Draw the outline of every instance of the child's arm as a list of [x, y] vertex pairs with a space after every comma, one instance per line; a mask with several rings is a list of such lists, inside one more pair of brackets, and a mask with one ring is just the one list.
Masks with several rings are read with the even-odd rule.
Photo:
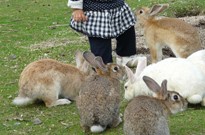
[[83, 22], [87, 20], [87, 18], [84, 14], [83, 7], [83, 0], [68, 0], [68, 4], [67, 5], [73, 9], [72, 18], [73, 16], [74, 21], [81, 22]]

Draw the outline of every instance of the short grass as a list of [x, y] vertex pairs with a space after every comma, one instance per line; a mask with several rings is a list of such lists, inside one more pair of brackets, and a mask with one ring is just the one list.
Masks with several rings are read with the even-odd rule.
[[[36, 104], [25, 107], [17, 107], [10, 104], [18, 92], [18, 82], [19, 76], [24, 67], [29, 63], [42, 58], [51, 58], [56, 59], [62, 62], [70, 63], [74, 64], [74, 54], [76, 50], [89, 50], [89, 46], [87, 40], [80, 34], [73, 31], [68, 25], [71, 13], [71, 10], [66, 5], [68, 1], [56, 0], [1, 0], [0, 3], [0, 134], [10, 135], [39, 134], [39, 135], [52, 134], [79, 135], [84, 134], [80, 126], [79, 116], [74, 102], [70, 105], [47, 108], [42, 104]], [[198, 106], [192, 106], [186, 111], [170, 117], [169, 121], [170, 125], [171, 134], [176, 135], [200, 135], [205, 134], [205, 108]], [[205, 8], [205, 4], [204, 0], [193, 1], [191, 0], [184, 1], [180, 0], [172, 0], [171, 2], [167, 0], [159, 0], [139, 1], [127, 0], [128, 4], [134, 9], [146, 5], [150, 6], [154, 3], [170, 3], [170, 9], [165, 12], [164, 15], [175, 16], [185, 15], [188, 11], [196, 9], [201, 13], [203, 13]], [[101, 134], [112, 135], [118, 135], [122, 134], [122, 124], [114, 129], [109, 129]], [[122, 114], [127, 103], [127, 102], [123, 100], [121, 106]]]

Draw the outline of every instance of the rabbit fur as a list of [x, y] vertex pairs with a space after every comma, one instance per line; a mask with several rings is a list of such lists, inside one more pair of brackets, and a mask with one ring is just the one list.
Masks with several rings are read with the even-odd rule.
[[197, 29], [192, 26], [192, 25], [187, 23], [182, 20], [176, 18], [162, 17], [157, 17], [156, 15], [160, 13], [169, 7], [169, 5], [167, 4], [156, 4], [158, 5], [153, 5], [152, 8], [144, 7], [136, 11], [136, 14], [139, 25], [143, 28], [145, 39], [148, 46], [149, 47], [152, 61], [152, 63], [154, 63], [161, 60], [162, 58], [162, 49], [165, 45], [166, 46], [170, 47], [173, 52], [176, 56], [177, 57], [185, 58], [187, 57], [194, 52], [198, 51], [198, 50], [202, 49], [200, 38]]
[[112, 53], [115, 58], [116, 58], [116, 62], [118, 65], [125, 66], [125, 65], [131, 68], [135, 68], [137, 64], [137, 60], [139, 56], [138, 55], [126, 56], [119, 56], [116, 52], [112, 51], [114, 52]]
[[124, 135], [169, 135], [170, 133], [168, 125], [167, 118], [170, 114], [173, 114], [186, 110], [188, 102], [180, 95], [176, 92], [171, 91], [167, 91], [167, 81], [163, 80], [161, 87], [151, 78], [147, 76], [144, 76], [143, 79], [148, 87], [155, 93], [156, 93], [156, 97], [144, 96], [138, 96], [132, 99], [128, 104], [125, 110], [124, 115], [124, 123], [123, 127]]
[[[156, 94], [149, 90], [149, 89], [145, 84], [142, 79], [143, 75], [149, 76], [154, 79], [158, 83], [165, 79], [169, 82], [168, 84], [168, 88], [169, 90], [178, 92], [183, 97], [188, 100], [188, 102], [192, 104], [196, 104], [201, 103], [202, 106], [205, 106], [205, 77], [204, 73], [201, 69], [205, 70], [205, 66], [204, 68], [202, 68], [202, 64], [196, 65], [195, 63], [202, 63], [203, 60], [199, 58], [198, 62], [196, 58], [198, 54], [202, 52], [201, 51], [197, 51], [187, 59], [183, 58], [168, 58], [156, 63], [147, 66], [146, 57], [145, 57], [139, 61], [138, 62], [138, 66], [137, 66], [135, 74], [127, 67], [125, 67], [128, 78], [128, 79], [124, 85], [125, 93], [124, 98], [125, 96], [125, 99], [129, 100], [136, 96], [141, 95], [145, 95], [156, 96], [154, 95]], [[195, 59], [194, 63], [192, 63], [191, 58], [193, 58], [193, 60], [195, 56]]]
[[189, 61], [190, 61], [199, 68], [200, 68], [200, 69], [204, 74], [205, 76], [205, 50], [204, 49], [199, 51], [198, 51], [195, 53], [194, 53], [187, 58]]
[[89, 52], [85, 52], [84, 55], [85, 59], [94, 67], [97, 73], [96, 75], [89, 76], [82, 85], [79, 95], [76, 102], [77, 103], [77, 107], [79, 112], [81, 121], [81, 125], [86, 132], [89, 131], [96, 133], [102, 132], [108, 127], [115, 127], [122, 121], [119, 114], [120, 100], [120, 80], [124, 77], [125, 71], [124, 73], [124, 68], [116, 64], [110, 63], [106, 65], [103, 63], [102, 58], [98, 56], [96, 57], [92, 54]]
[[[82, 83], [86, 78], [89, 71], [88, 70], [89, 66], [88, 63], [83, 62], [82, 57], [82, 52], [76, 52], [76, 59], [77, 67], [74, 66], [69, 64], [65, 64], [55, 60], [51, 59], [42, 59], [31, 63], [26, 66], [22, 72], [20, 76], [19, 83], [19, 93], [17, 97], [13, 100], [13, 104], [20, 106], [31, 104], [37, 100], [41, 100], [45, 103], [46, 107], [50, 107], [60, 105], [69, 104], [72, 102], [69, 100], [75, 100], [75, 98], [79, 95], [80, 87]], [[63, 99], [59, 99], [59, 95], [63, 97]]]

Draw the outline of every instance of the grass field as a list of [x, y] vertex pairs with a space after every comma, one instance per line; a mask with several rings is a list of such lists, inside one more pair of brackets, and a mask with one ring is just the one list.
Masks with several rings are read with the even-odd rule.
[[[24, 107], [17, 107], [11, 104], [12, 100], [17, 96], [18, 90], [18, 82], [19, 76], [24, 67], [29, 63], [42, 58], [52, 58], [62, 62], [75, 64], [74, 56], [75, 50], [89, 50], [88, 42], [85, 37], [71, 29], [68, 25], [70, 19], [71, 11], [66, 5], [68, 1], [56, 0], [1, 0], [0, 3], [0, 134], [9, 135], [25, 135], [29, 134], [48, 135], [52, 134], [53, 135], [79, 135], [84, 134], [80, 126], [79, 116], [74, 102], [70, 105], [60, 106], [47, 109], [44, 104], [35, 104]], [[198, 106], [190, 106], [187, 111], [170, 117], [169, 121], [171, 133], [173, 135], [205, 135], [205, 108]], [[146, 5], [150, 6], [154, 3], [162, 3], [166, 2], [170, 3], [170, 9], [165, 12], [164, 15], [173, 16], [181, 16], [193, 13], [194, 14], [204, 13], [205, 5], [205, 0], [172, 0], [171, 2], [167, 0], [146, 0], [148, 1], [127, 0], [127, 3], [131, 6], [133, 10], [141, 6]], [[110, 135], [122, 135], [122, 124], [114, 129], [109, 129], [101, 134]], [[122, 101], [121, 108], [122, 114], [127, 103], [126, 101]]]

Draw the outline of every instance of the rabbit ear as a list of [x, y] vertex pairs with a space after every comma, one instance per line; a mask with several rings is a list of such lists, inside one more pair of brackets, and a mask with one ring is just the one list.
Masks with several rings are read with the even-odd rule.
[[159, 14], [157, 13], [160, 13], [169, 7], [169, 4], [155, 4], [157, 5], [153, 5], [149, 12], [151, 17], [152, 16]]
[[145, 57], [139, 57], [138, 60], [137, 69], [136, 67], [135, 77], [139, 77], [141, 73], [147, 65], [147, 58]]
[[85, 60], [83, 56], [83, 53], [80, 51], [76, 51], [75, 55], [76, 65], [76, 66], [79, 70], [87, 73], [88, 71], [88, 64]]
[[132, 84], [134, 83], [136, 79], [133, 72], [132, 71], [129, 67], [125, 66], [125, 70], [128, 77], [128, 81], [129, 79]]
[[146, 84], [150, 90], [151, 90], [155, 93], [156, 93], [157, 98], [163, 100], [165, 100], [166, 99], [168, 94], [167, 89], [167, 80], [165, 80], [162, 82], [161, 87], [160, 87], [156, 81], [151, 78], [147, 76], [143, 76], [143, 79]]
[[99, 67], [102, 71], [107, 72], [108, 71], [107, 67], [104, 63], [101, 57], [97, 56], [95, 59], [98, 69]]
[[83, 56], [88, 63], [95, 68], [98, 66], [95, 60], [95, 55], [92, 53], [88, 51], [85, 51], [83, 54]]
[[153, 92], [158, 94], [161, 88], [156, 81], [151, 78], [147, 76], [143, 76], [143, 79], [149, 89], [153, 91]]
[[85, 73], [89, 73], [89, 65], [87, 61], [84, 61], [81, 67], [78, 68]]
[[82, 66], [86, 64], [83, 63], [86, 63], [84, 57], [83, 58], [83, 53], [80, 51], [76, 51], [75, 56], [76, 66], [78, 69], [82, 67]]
[[160, 95], [161, 99], [165, 99], [164, 100], [166, 99], [168, 95], [167, 88], [167, 80], [164, 80], [161, 84]]

